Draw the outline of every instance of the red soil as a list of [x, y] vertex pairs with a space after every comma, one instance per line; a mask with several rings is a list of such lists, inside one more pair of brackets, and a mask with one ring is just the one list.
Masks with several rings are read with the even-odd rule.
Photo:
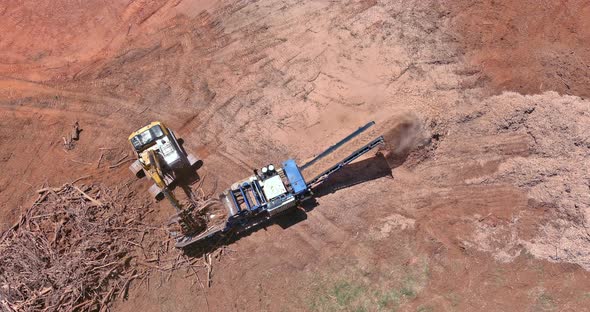
[[[403, 147], [396, 151], [393, 178], [379, 171], [376, 159], [362, 159], [319, 192], [318, 205], [306, 214], [307, 219], [285, 228], [272, 224], [236, 241], [213, 266], [213, 287], [202, 289], [184, 272], [152, 277], [149, 285], [132, 283], [129, 300], [115, 303], [115, 311], [200, 310], [220, 311], [386, 309], [433, 311], [582, 311], [590, 304], [589, 245], [585, 230], [590, 217], [588, 196], [588, 102], [565, 94], [589, 96], [588, 49], [590, 8], [586, 0], [539, 4], [532, 1], [263, 1], [154, 1], [19, 1], [0, 9], [0, 160], [0, 217], [6, 229], [43, 184], [60, 185], [84, 176], [111, 185], [133, 178], [125, 167], [107, 168], [130, 150], [127, 134], [152, 120], [163, 120], [185, 140], [187, 148], [205, 160], [200, 172], [207, 192], [218, 192], [248, 175], [255, 168], [291, 157], [304, 161], [369, 120], [384, 121], [394, 116], [411, 116], [409, 127], [385, 134]], [[74, 150], [64, 152], [61, 141], [76, 120], [84, 128]], [[162, 227], [174, 209], [161, 202], [149, 221]], [[137, 192], [148, 197], [148, 182], [134, 182]], [[336, 182], [349, 182], [352, 177], [365, 182], [344, 188]], [[540, 95], [529, 97], [510, 93], [488, 98], [505, 90]], [[289, 215], [279, 221], [292, 224], [297, 215]], [[102, 166], [96, 168], [102, 152]]]

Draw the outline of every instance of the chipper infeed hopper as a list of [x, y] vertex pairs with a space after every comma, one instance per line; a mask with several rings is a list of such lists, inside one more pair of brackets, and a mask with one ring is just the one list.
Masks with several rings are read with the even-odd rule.
[[176, 246], [181, 248], [206, 239], [218, 234], [235, 230], [239, 232], [249, 228], [278, 214], [296, 206], [303, 201], [313, 196], [313, 190], [335, 172], [384, 142], [383, 136], [376, 136], [372, 128], [375, 123], [371, 121], [300, 167], [293, 159], [286, 160], [279, 166], [269, 165], [254, 171], [254, 175], [242, 181], [235, 183], [220, 195], [220, 199], [227, 210], [227, 219], [225, 223], [208, 229], [192, 236], [178, 236]]

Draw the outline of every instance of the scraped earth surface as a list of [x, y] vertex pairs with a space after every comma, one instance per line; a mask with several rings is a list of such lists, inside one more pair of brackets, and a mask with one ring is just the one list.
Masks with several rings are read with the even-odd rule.
[[[221, 258], [214, 261], [211, 287], [202, 288], [188, 272], [179, 271], [166, 278], [154, 274], [149, 283], [132, 283], [128, 299], [116, 301], [113, 311], [207, 310], [212, 311], [360, 311], [584, 311], [590, 302], [590, 116], [588, 73], [590, 4], [583, 0], [538, 4], [531, 1], [197, 1], [171, 1], [37, 1], [9, 2], [1, 9], [0, 68], [0, 213], [3, 230], [9, 228], [43, 185], [61, 185], [81, 177], [113, 186], [126, 181], [147, 198], [149, 181], [133, 181], [125, 165], [109, 168], [131, 153], [126, 138], [133, 131], [154, 119], [164, 121], [185, 140], [185, 147], [205, 160], [200, 172], [204, 193], [218, 193], [256, 168], [292, 157], [302, 163], [372, 119], [376, 121], [388, 141], [386, 150], [353, 163], [318, 190], [317, 203], [242, 237], [226, 248]], [[148, 217], [151, 224], [162, 227], [175, 209], [162, 201]], [[77, 120], [83, 129], [73, 149], [64, 151], [62, 141]]]

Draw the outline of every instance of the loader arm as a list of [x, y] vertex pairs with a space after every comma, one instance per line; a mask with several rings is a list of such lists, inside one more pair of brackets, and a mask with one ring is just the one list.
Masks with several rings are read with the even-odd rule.
[[153, 150], [149, 150], [148, 154], [151, 166], [150, 173], [155, 183], [160, 187], [162, 192], [164, 195], [178, 212], [182, 211], [182, 206], [171, 191], [165, 181], [164, 172], [158, 157], [157, 152]]
[[154, 150], [149, 150], [145, 152], [147, 152], [150, 165], [149, 169], [149, 173], [152, 178], [156, 184], [157, 185], [161, 188], [163, 189], [167, 187], [166, 183], [165, 182], [163, 170], [161, 165], [156, 151]]

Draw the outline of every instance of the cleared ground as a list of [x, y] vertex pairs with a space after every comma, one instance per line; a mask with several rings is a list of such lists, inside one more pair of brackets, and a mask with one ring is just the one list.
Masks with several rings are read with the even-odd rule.
[[[316, 205], [303, 214], [290, 215], [231, 244], [214, 263], [211, 288], [201, 288], [189, 272], [178, 271], [169, 276], [153, 275], [149, 283], [132, 283], [128, 299], [115, 302], [114, 311], [212, 310], [217, 311], [399, 310], [404, 311], [584, 311], [590, 302], [590, 195], [590, 103], [583, 98], [588, 95], [589, 5], [585, 0], [549, 3], [502, 1], [153, 1], [12, 1], [0, 9], [0, 161], [1, 229], [9, 228], [43, 185], [61, 185], [89, 175], [83, 182], [98, 181], [112, 187], [129, 180], [137, 195], [148, 197], [148, 181], [133, 181], [125, 166], [108, 168], [130, 153], [127, 134], [155, 119], [164, 121], [186, 140], [186, 148], [205, 160], [200, 172], [205, 192], [217, 193], [260, 166], [293, 157], [302, 163], [372, 119], [387, 126], [383, 131], [394, 153], [387, 160], [396, 167], [384, 173], [379, 158], [363, 158], [322, 188]], [[146, 217], [153, 226], [162, 226], [174, 210], [162, 202]], [[62, 140], [77, 120], [83, 130], [73, 150], [64, 150]]]

